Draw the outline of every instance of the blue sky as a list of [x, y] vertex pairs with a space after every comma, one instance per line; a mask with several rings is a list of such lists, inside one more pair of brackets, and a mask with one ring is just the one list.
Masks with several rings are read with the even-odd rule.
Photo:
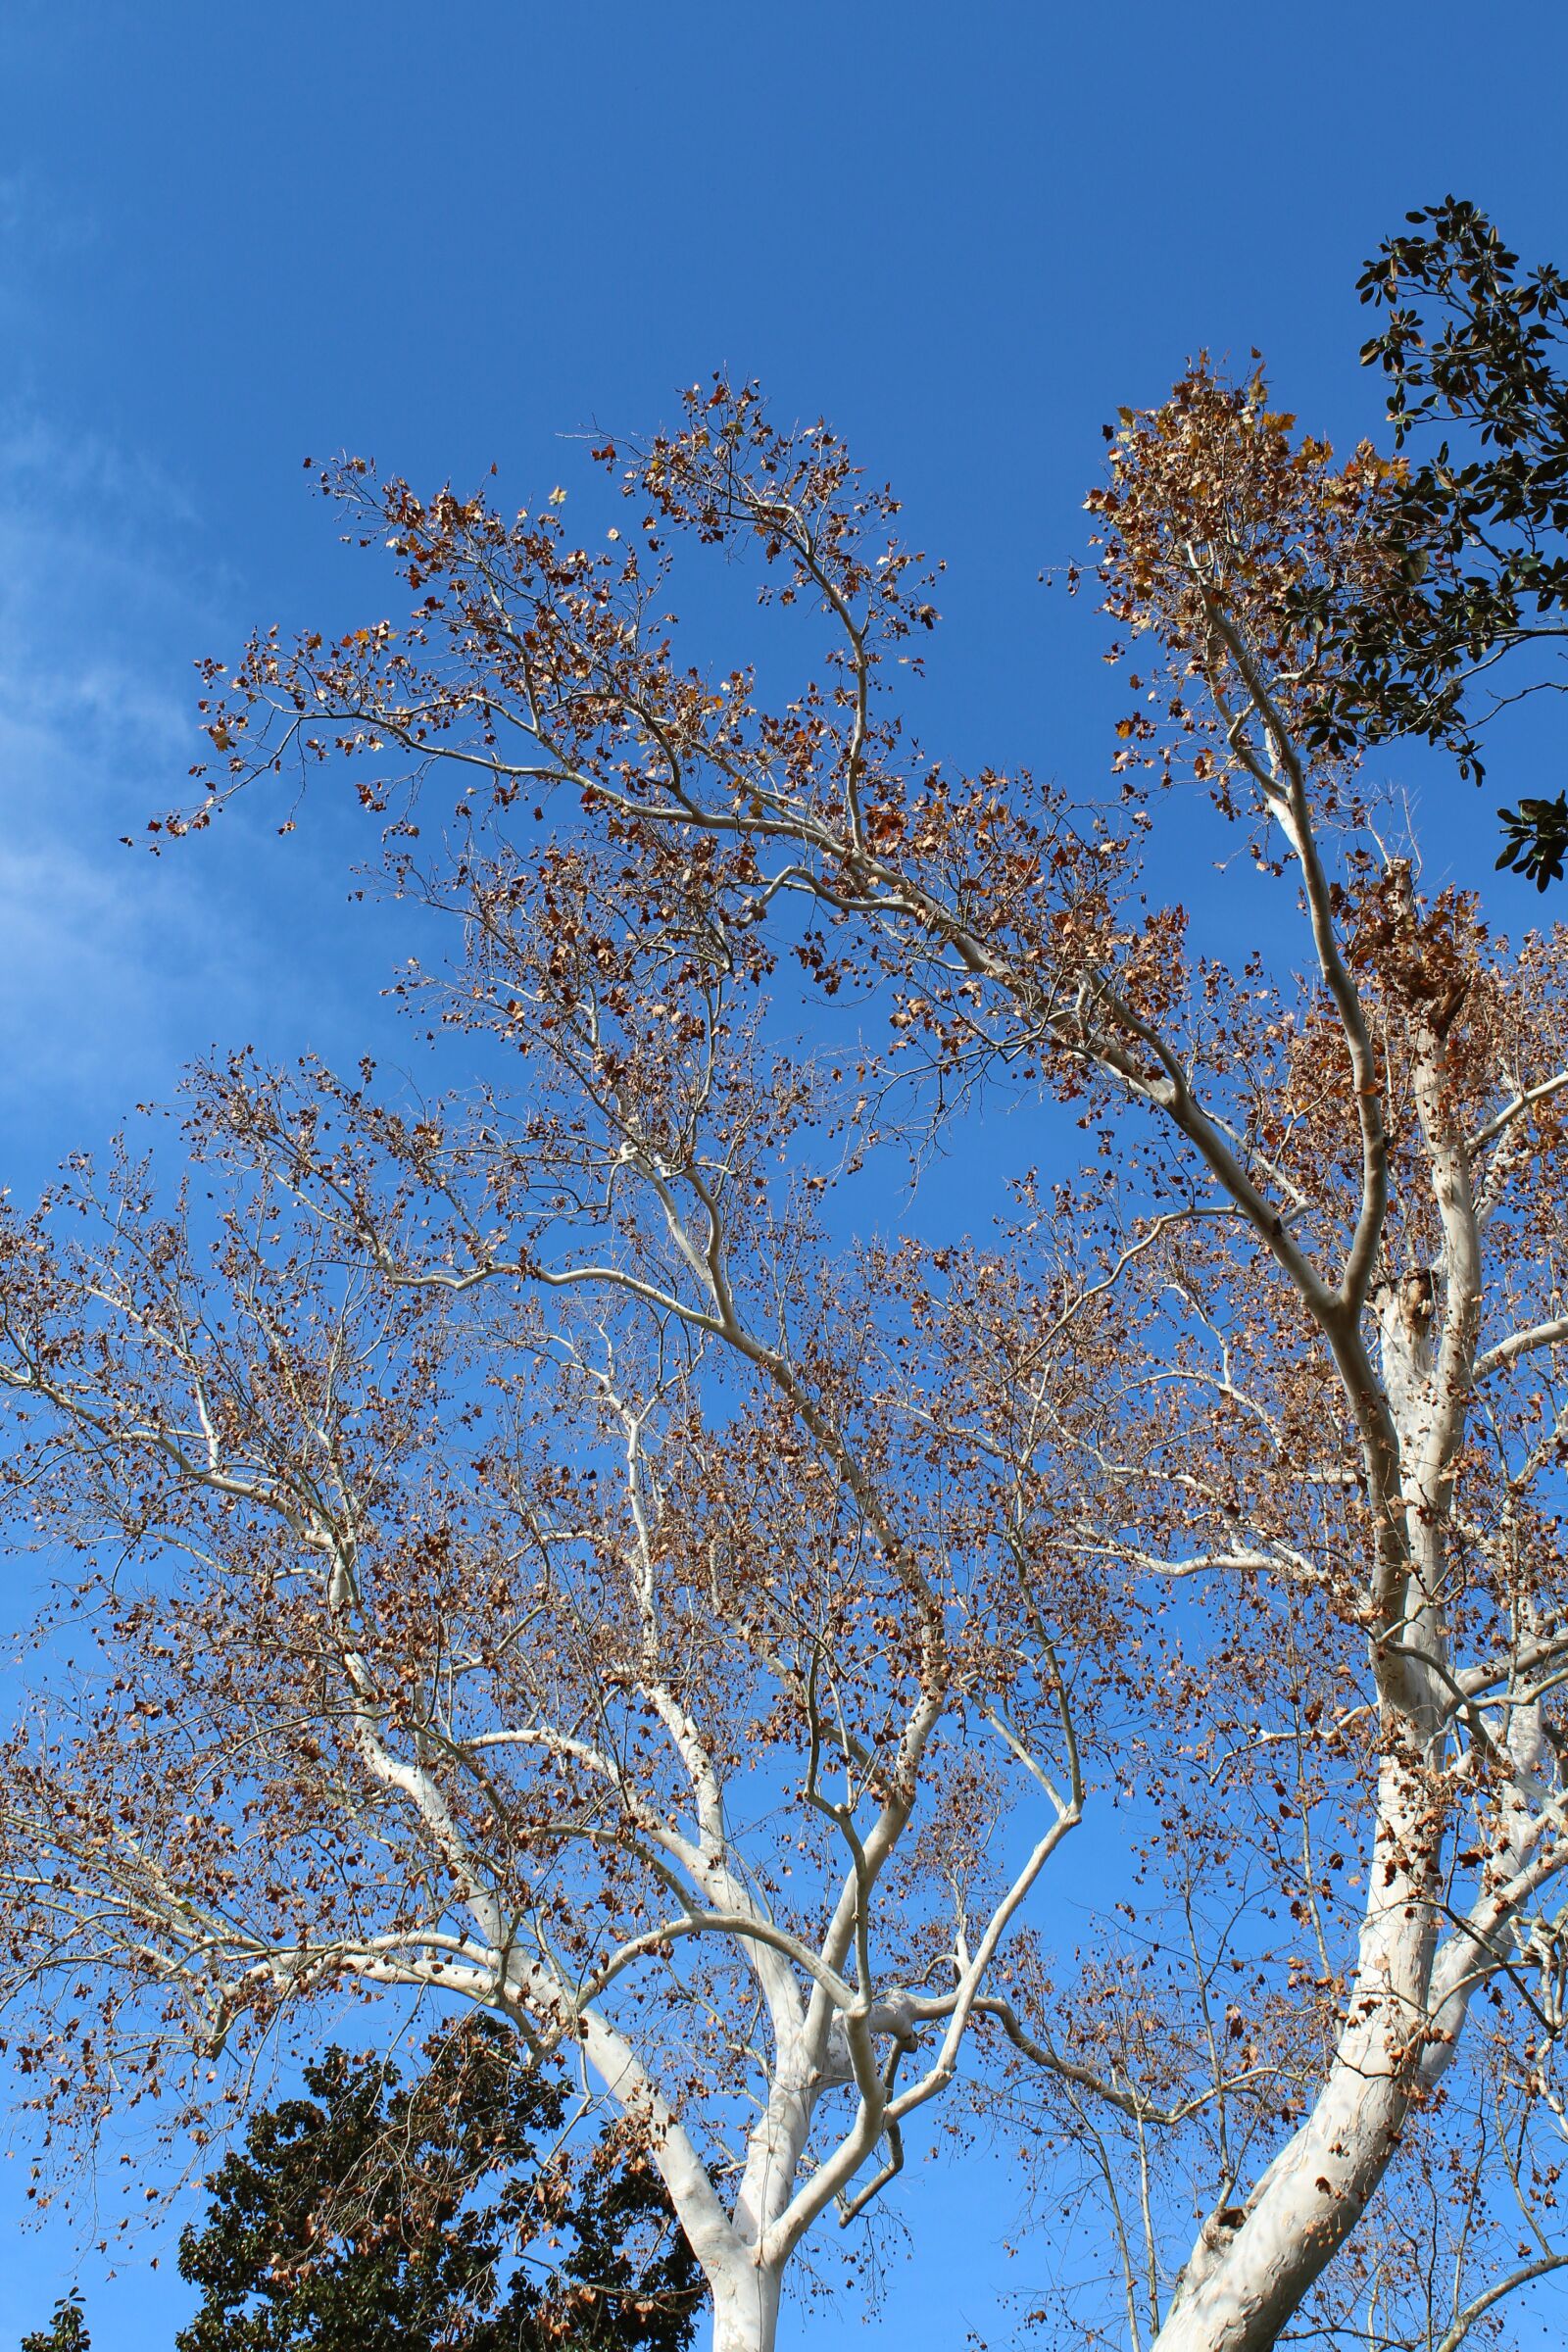
[[[387, 1034], [374, 992], [397, 948], [389, 916], [347, 900], [356, 827], [329, 811], [285, 843], [255, 808], [158, 863], [118, 846], [178, 794], [192, 747], [193, 657], [230, 651], [252, 620], [356, 618], [384, 597], [306, 492], [301, 461], [347, 444], [418, 478], [477, 479], [494, 460], [520, 502], [580, 461], [559, 435], [667, 419], [675, 387], [721, 364], [761, 376], [786, 414], [825, 412], [904, 493], [912, 535], [950, 560], [924, 729], [969, 764], [1025, 760], [1088, 788], [1105, 771], [1104, 691], [1089, 618], [1036, 586], [1039, 567], [1079, 555], [1103, 417], [1159, 394], [1193, 349], [1266, 353], [1282, 402], [1338, 439], [1377, 427], [1377, 386], [1357, 368], [1356, 267], [1408, 207], [1450, 189], [1477, 197], [1527, 254], [1568, 262], [1568, 186], [1560, 162], [1568, 18], [1548, 7], [1253, 7], [854, 0], [749, 9], [647, 0], [566, 8], [479, 0], [280, 0], [255, 11], [209, 0], [9, 0], [0, 20], [0, 1178], [24, 1196], [62, 1150], [93, 1141], [213, 1041], [351, 1058]], [[1027, 2281], [995, 2241], [1017, 2216], [1002, 2175], [969, 2192], [910, 2198], [920, 2272], [894, 2270], [884, 2316], [803, 2321], [813, 2346], [956, 2347], [970, 2326], [997, 2340], [996, 2287]], [[1537, 787], [1539, 732], [1518, 731], [1485, 799], [1430, 782], [1432, 865], [1487, 874], [1493, 802]], [[178, 2322], [166, 2268], [81, 2266], [97, 2352], [154, 2352]], [[52, 2225], [0, 2267], [0, 2345], [38, 2321], [76, 2268], [71, 2228]], [[1522, 885], [1488, 881], [1500, 921], [1516, 925], [1533, 905]]]

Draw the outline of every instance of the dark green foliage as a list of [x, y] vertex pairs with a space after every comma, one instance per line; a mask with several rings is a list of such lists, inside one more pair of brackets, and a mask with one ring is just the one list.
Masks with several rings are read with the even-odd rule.
[[90, 2352], [90, 2338], [85, 2323], [79, 2290], [74, 2289], [56, 2303], [50, 2328], [24, 2335], [20, 2352]]
[[1503, 808], [1498, 811], [1503, 826], [1504, 847], [1495, 861], [1498, 868], [1511, 868], [1535, 880], [1539, 889], [1544, 889], [1549, 881], [1562, 879], [1568, 847], [1568, 796], [1560, 792], [1552, 799], [1521, 797], [1516, 809]]
[[702, 2280], [654, 2172], [607, 2138], [569, 2169], [556, 2148], [568, 2112], [561, 2081], [519, 2068], [512, 2036], [480, 2020], [427, 2043], [428, 2071], [406, 2088], [388, 2063], [332, 2050], [304, 2075], [310, 2097], [288, 2100], [252, 2121], [243, 2146], [213, 2175], [208, 2219], [181, 2235], [179, 2274], [203, 2292], [199, 2314], [175, 2338], [177, 2352], [497, 2352], [646, 2347], [648, 2352], [677, 2352], [691, 2341]]
[[[1319, 738], [1345, 742], [1415, 735], [1455, 753], [1462, 774], [1483, 778], [1481, 740], [1489, 716], [1521, 688], [1496, 665], [1517, 649], [1568, 637], [1568, 282], [1549, 265], [1528, 274], [1476, 205], [1452, 197], [1407, 216], [1409, 232], [1388, 239], [1358, 280], [1361, 299], [1386, 311], [1385, 324], [1360, 355], [1385, 370], [1396, 449], [1428, 427], [1443, 435], [1397, 485], [1391, 509], [1389, 592], [1346, 615], [1312, 615], [1336, 643], [1335, 687], [1324, 700]], [[1568, 803], [1561, 794], [1501, 810], [1505, 845], [1496, 861], [1544, 885], [1561, 875], [1568, 843]], [[1529, 671], [1522, 691], [1568, 682]]]

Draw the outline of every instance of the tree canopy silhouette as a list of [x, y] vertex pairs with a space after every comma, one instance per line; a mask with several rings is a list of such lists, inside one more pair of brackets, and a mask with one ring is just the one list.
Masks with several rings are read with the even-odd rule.
[[[1315, 719], [1314, 740], [1339, 747], [1412, 735], [1454, 753], [1463, 775], [1484, 778], [1483, 745], [1490, 721], [1506, 704], [1565, 682], [1509, 658], [1557, 645], [1568, 633], [1568, 284], [1551, 264], [1528, 271], [1475, 203], [1450, 196], [1407, 215], [1407, 230], [1385, 240], [1357, 282], [1361, 300], [1384, 311], [1382, 329], [1363, 346], [1362, 361], [1383, 368], [1400, 466], [1383, 525], [1392, 562], [1374, 593], [1335, 618], [1332, 589], [1316, 581], [1301, 602], [1335, 651], [1333, 683]], [[1545, 885], [1561, 877], [1568, 846], [1568, 798], [1560, 791], [1500, 809], [1504, 843], [1495, 863]]]

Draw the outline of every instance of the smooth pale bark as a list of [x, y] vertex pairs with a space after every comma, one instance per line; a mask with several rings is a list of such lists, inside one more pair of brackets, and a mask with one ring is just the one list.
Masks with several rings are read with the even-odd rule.
[[1354, 2229], [1385, 2174], [1420, 2084], [1436, 1938], [1433, 1824], [1426, 1816], [1424, 1792], [1402, 1766], [1390, 1761], [1383, 1769], [1381, 1818], [1372, 1870], [1374, 1891], [1361, 1932], [1357, 1967], [1345, 2023], [1327, 2081], [1308, 2118], [1261, 2176], [1249, 2197], [1206, 2222], [1157, 2337], [1152, 2352], [1267, 2352], [1325, 2268]]
[[1345, 2020], [1326, 2081], [1306, 2120], [1247, 2193], [1209, 2217], [1178, 2284], [1153, 2352], [1267, 2352], [1356, 2226], [1386, 2175], [1414, 2101], [1451, 2052], [1466, 2001], [1443, 1981], [1449, 1950], [1440, 1948], [1443, 1855], [1449, 1804], [1425, 1769], [1440, 1747], [1449, 1684], [1445, 1593], [1452, 1477], [1473, 1386], [1481, 1290], [1479, 1237], [1469, 1166], [1446, 1095], [1444, 1039], [1424, 1026], [1416, 1032], [1413, 1078], [1430, 1179], [1443, 1226], [1444, 1248], [1436, 1276], [1386, 1289], [1378, 1304], [1382, 1389], [1396, 1446], [1396, 1474], [1386, 1478], [1375, 1447], [1363, 1446], [1370, 1495], [1402, 1553], [1402, 1577], [1389, 1587], [1375, 1657], [1384, 1738], [1367, 1902]]
[[780, 2279], [778, 2270], [754, 2264], [735, 2269], [713, 2284], [712, 2352], [774, 2352], [780, 2297]]

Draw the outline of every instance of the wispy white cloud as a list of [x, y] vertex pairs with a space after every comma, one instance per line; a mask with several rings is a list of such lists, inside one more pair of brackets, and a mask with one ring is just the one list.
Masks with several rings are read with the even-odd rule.
[[[178, 1040], [178, 966], [197, 976], [210, 961], [214, 943], [187, 906], [169, 904], [171, 894], [129, 888], [105, 855], [38, 839], [0, 842], [0, 1104], [14, 1120], [34, 1123], [40, 1138], [69, 1107], [111, 1102], [126, 1089], [161, 1084]], [[10, 758], [9, 731], [0, 728], [0, 759]]]
[[233, 907], [213, 903], [211, 875], [126, 852], [120, 837], [140, 835], [150, 812], [175, 798], [193, 744], [189, 655], [212, 635], [215, 617], [192, 583], [189, 504], [145, 464], [101, 442], [68, 439], [39, 417], [0, 417], [0, 1102], [6, 1165], [63, 1139], [69, 1121], [117, 1114], [139, 1091], [167, 1091], [174, 1066], [213, 1027], [215, 1002], [244, 985], [247, 938]]
[[0, 413], [0, 1182], [26, 1185], [64, 1150], [99, 1139], [138, 1100], [169, 1097], [183, 1064], [218, 1044], [251, 1040], [283, 1054], [307, 1047], [357, 1056], [391, 1017], [376, 1003], [384, 963], [373, 919], [347, 919], [348, 858], [369, 854], [371, 840], [317, 822], [307, 840], [279, 841], [265, 796], [226, 816], [213, 832], [158, 859], [146, 855], [148, 818], [181, 800], [197, 747], [193, 656], [238, 637], [225, 552], [184, 489], [136, 453], [62, 431], [36, 415]]

